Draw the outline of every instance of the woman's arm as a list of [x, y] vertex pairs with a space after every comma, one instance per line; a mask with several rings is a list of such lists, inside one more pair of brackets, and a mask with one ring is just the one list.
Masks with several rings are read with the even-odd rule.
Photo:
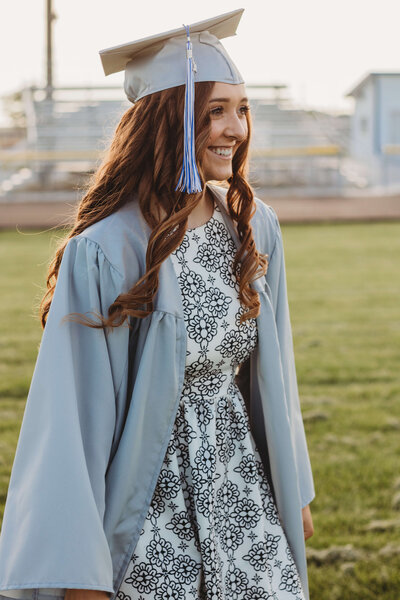
[[63, 600], [107, 600], [112, 595], [106, 592], [97, 590], [75, 589], [67, 589]]
[[113, 593], [113, 574], [112, 557], [103, 525], [105, 510], [106, 490], [105, 475], [108, 467], [114, 434], [116, 413], [116, 395], [124, 371], [128, 345], [128, 329], [121, 327], [109, 334], [101, 329], [94, 329], [63, 319], [69, 313], [105, 312], [121, 290], [121, 276], [108, 262], [98, 245], [84, 238], [71, 238], [64, 252], [53, 300], [42, 339], [23, 419], [9, 486], [0, 539], [0, 590], [21, 590], [21, 598], [42, 598], [48, 591], [41, 594], [41, 588], [67, 589], [74, 587], [97, 589], [96, 598]]
[[305, 540], [306, 540], [312, 536], [314, 532], [313, 522], [310, 508], [309, 504], [303, 508], [302, 509], [302, 515], [304, 534]]
[[267, 292], [269, 296], [274, 310], [277, 333], [279, 342], [286, 399], [296, 463], [298, 478], [301, 506], [305, 509], [313, 499], [315, 495], [314, 485], [302, 417], [298, 389], [293, 343], [287, 288], [284, 249], [280, 225], [275, 211], [269, 205], [269, 210], [275, 223], [275, 244], [270, 256], [265, 280]]

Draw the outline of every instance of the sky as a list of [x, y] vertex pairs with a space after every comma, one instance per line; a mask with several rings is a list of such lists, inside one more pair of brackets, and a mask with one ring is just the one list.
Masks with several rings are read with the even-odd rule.
[[[123, 73], [104, 76], [98, 50], [188, 24], [239, 8], [245, 9], [236, 37], [224, 39], [223, 43], [248, 84], [283, 84], [288, 86], [286, 94], [294, 103], [303, 107], [333, 111], [352, 112], [354, 100], [345, 96], [369, 71], [400, 72], [400, 0], [234, 0], [203, 0], [197, 3], [186, 0], [157, 0], [53, 0], [54, 11], [57, 16], [54, 26], [54, 84], [61, 85], [123, 85]], [[45, 0], [0, 0], [0, 97], [31, 84], [41, 85], [45, 84]]]

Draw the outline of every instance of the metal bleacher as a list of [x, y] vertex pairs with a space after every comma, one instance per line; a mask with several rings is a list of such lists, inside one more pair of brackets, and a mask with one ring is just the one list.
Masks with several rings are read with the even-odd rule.
[[[47, 98], [44, 89], [31, 87], [23, 90], [22, 95], [23, 110], [26, 118], [26, 139], [10, 151], [1, 153], [0, 184], [0, 194], [12, 199], [12, 195], [23, 190], [30, 191], [33, 198], [35, 190], [52, 190], [51, 198], [56, 197], [58, 191], [72, 189], [79, 181], [79, 176], [84, 176], [94, 169], [123, 112], [128, 108], [129, 103], [121, 98], [121, 88], [92, 88], [68, 87], [55, 89], [51, 99]], [[25, 172], [25, 178], [20, 175]]]
[[285, 104], [266, 102], [262, 100], [253, 100], [252, 105], [253, 123], [253, 137], [252, 174], [254, 182], [261, 187], [274, 188], [276, 192], [281, 188], [295, 187], [306, 188], [311, 192], [313, 188], [325, 188], [340, 187], [347, 183], [340, 171], [340, 165], [348, 150], [348, 119], [316, 111], [308, 111]]
[[53, 99], [41, 98], [38, 90], [31, 89], [25, 95], [25, 102], [27, 118], [28, 147], [36, 156], [38, 160], [80, 163], [82, 168], [92, 168], [107, 140], [111, 135], [122, 114], [128, 108], [129, 103], [118, 98], [114, 99], [106, 96], [112, 94], [114, 88], [74, 88], [59, 88], [53, 92]]
[[[17, 189], [50, 189], [55, 190], [74, 185], [79, 175], [84, 176], [95, 168], [103, 151], [107, 146], [122, 115], [131, 104], [123, 97], [121, 88], [103, 87], [90, 88], [74, 87], [56, 88], [50, 100], [43, 89], [31, 87], [24, 90], [22, 96], [26, 122], [27, 137], [25, 141], [6, 153], [2, 152], [3, 167], [0, 171], [0, 187], [8, 196]], [[254, 125], [253, 129], [251, 181], [258, 187], [275, 189], [325, 187], [342, 185], [345, 178], [340, 172], [340, 159], [347, 152], [348, 120], [315, 111], [306, 111], [292, 106], [290, 102], [263, 98], [253, 98], [249, 89]], [[12, 174], [4, 183], [4, 172]]]

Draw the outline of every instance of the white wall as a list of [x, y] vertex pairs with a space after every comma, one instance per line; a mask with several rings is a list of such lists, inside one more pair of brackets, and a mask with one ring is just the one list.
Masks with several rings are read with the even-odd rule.
[[381, 149], [383, 150], [385, 145], [392, 144], [400, 144], [400, 76], [388, 76], [383, 75], [380, 77], [381, 99]]
[[355, 99], [354, 112], [351, 118], [350, 133], [350, 153], [352, 157], [359, 159], [369, 158], [373, 153], [374, 114], [374, 82], [371, 77], [362, 88], [359, 94]]

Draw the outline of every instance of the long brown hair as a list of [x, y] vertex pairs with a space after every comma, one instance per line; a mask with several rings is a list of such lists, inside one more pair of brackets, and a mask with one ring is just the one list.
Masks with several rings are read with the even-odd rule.
[[[187, 194], [176, 191], [183, 155], [183, 122], [185, 87], [179, 86], [143, 97], [126, 111], [119, 122], [109, 148], [99, 168], [88, 183], [87, 190], [78, 206], [72, 229], [59, 247], [50, 265], [47, 280], [47, 290], [40, 304], [40, 318], [44, 329], [51, 303], [63, 254], [69, 239], [79, 234], [91, 225], [112, 214], [135, 196], [145, 219], [151, 229], [146, 255], [146, 271], [127, 292], [118, 296], [108, 309], [108, 317], [96, 314], [98, 323], [81, 314], [76, 320], [90, 327], [118, 327], [131, 317], [145, 317], [153, 311], [153, 300], [158, 288], [158, 275], [161, 264], [182, 241], [187, 227], [188, 216], [201, 199], [201, 194]], [[241, 245], [235, 256], [234, 267], [239, 283], [239, 300], [248, 310], [241, 316], [242, 320], [258, 316], [260, 303], [258, 293], [249, 286], [252, 281], [267, 271], [267, 256], [259, 253], [255, 246], [250, 220], [255, 211], [254, 194], [247, 180], [248, 154], [251, 130], [251, 117], [246, 113], [249, 132], [247, 137], [239, 146], [232, 160], [233, 173], [228, 182], [227, 203], [230, 216], [236, 223]], [[208, 145], [210, 126], [208, 102], [214, 82], [197, 82], [196, 86], [195, 105], [196, 156], [203, 188], [205, 183], [201, 167], [203, 155]]]

